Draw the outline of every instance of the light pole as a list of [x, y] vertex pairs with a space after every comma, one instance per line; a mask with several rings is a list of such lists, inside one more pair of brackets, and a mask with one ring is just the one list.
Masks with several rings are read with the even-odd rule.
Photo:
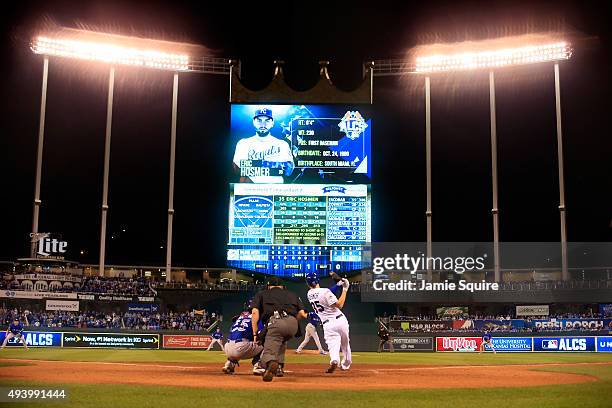
[[[428, 258], [432, 258], [432, 212], [431, 199], [432, 195], [431, 166], [431, 106], [430, 83], [430, 76], [425, 76], [425, 110], [426, 132], [426, 213], [427, 235], [426, 253]], [[427, 261], [427, 280], [431, 282], [433, 279], [433, 272], [430, 263]]]
[[[554, 62], [557, 117], [557, 132], [559, 164], [561, 235], [563, 279], [567, 279], [567, 249], [565, 225], [565, 212], [561, 128], [559, 86], [558, 61], [570, 59], [571, 55], [571, 49], [567, 43], [542, 36], [525, 36], [468, 43], [446, 44], [421, 47], [420, 55], [416, 60], [415, 72], [426, 75], [426, 85], [429, 80], [429, 76], [435, 73], [445, 73], [488, 69], [489, 77], [491, 160], [494, 270], [495, 281], [499, 283], [502, 279], [500, 266], [499, 233], [498, 181], [497, 168], [497, 141], [495, 91], [495, 79], [494, 70], [513, 65], [523, 65], [547, 62]], [[430, 199], [428, 190], [428, 209]], [[428, 189], [430, 175], [428, 173]], [[428, 241], [429, 239], [429, 223], [428, 225]]]
[[567, 257], [567, 239], [566, 224], [565, 201], [564, 169], [563, 156], [562, 126], [561, 121], [560, 81], [559, 68], [558, 61], [554, 65], [555, 91], [556, 120], [557, 138], [558, 160], [559, 193], [560, 197], [559, 201], [560, 221], [561, 248], [562, 262], [562, 280], [569, 280], [568, 264]]
[[495, 86], [494, 72], [491, 70], [489, 74], [490, 116], [491, 159], [492, 173], [492, 200], [493, 232], [494, 272], [494, 279], [496, 283], [501, 281], [499, 245], [499, 226], [498, 191], [497, 162], [497, 140]]
[[110, 65], [107, 106], [107, 115], [105, 137], [103, 188], [101, 213], [99, 275], [103, 277], [105, 266], [106, 220], [109, 207], [108, 194], [112, 119], [115, 67], [121, 65], [151, 69], [170, 71], [174, 72], [172, 115], [170, 169], [168, 219], [168, 246], [166, 256], [167, 260], [166, 264], [167, 280], [171, 280], [172, 219], [174, 211], [173, 204], [178, 84], [178, 72], [185, 72], [230, 75], [230, 61], [222, 58], [204, 57], [194, 57], [190, 55], [204, 55], [209, 52], [206, 48], [198, 45], [147, 39], [65, 28], [58, 28], [38, 37], [32, 41], [31, 48], [33, 52], [44, 56], [43, 82], [34, 201], [33, 232], [38, 232], [39, 209], [41, 203], [40, 196], [41, 170], [43, 151], [43, 141], [49, 56], [99, 62]]
[[112, 117], [115, 71], [115, 67], [111, 65], [109, 72], [108, 94], [107, 101], [107, 113], [105, 137], [104, 163], [103, 178], [103, 188], [101, 212], [100, 246], [99, 257], [99, 276], [104, 276], [105, 264], [105, 254], [106, 232], [107, 222], [108, 200], [108, 189], [109, 173], [110, 159], [111, 139]]
[[35, 258], [35, 245], [36, 245], [34, 237], [38, 234], [39, 222], [39, 215], [41, 202], [40, 197], [40, 192], [42, 172], [42, 165], [44, 141], [44, 133], [46, 108], [48, 73], [49, 58], [45, 55], [43, 62], [42, 93], [41, 98], [39, 126], [36, 166], [35, 185], [32, 230], [32, 236], [30, 252], [30, 257]]
[[173, 81], [172, 114], [171, 129], [170, 162], [169, 175], [169, 187], [168, 210], [167, 242], [166, 247], [166, 281], [171, 283], [171, 269], [173, 220], [174, 210], [173, 206], [174, 186], [175, 158], [176, 136], [177, 111], [178, 95], [178, 72], [174, 72]]

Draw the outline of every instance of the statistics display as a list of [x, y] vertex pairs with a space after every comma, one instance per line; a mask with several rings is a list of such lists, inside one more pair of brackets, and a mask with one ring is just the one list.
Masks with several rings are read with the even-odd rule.
[[233, 182], [240, 183], [284, 184], [307, 183], [321, 184], [325, 183], [332, 184], [354, 183], [369, 184], [371, 176], [371, 162], [370, 158], [372, 125], [368, 105], [347, 106], [343, 105], [231, 105], [231, 137], [233, 149]]
[[229, 236], [227, 257], [229, 266], [260, 272], [290, 277], [299, 277], [312, 270], [345, 272], [361, 268], [363, 244], [371, 242], [371, 210], [369, 186], [360, 184], [335, 185], [323, 184], [257, 184], [237, 183], [231, 185], [229, 216]]

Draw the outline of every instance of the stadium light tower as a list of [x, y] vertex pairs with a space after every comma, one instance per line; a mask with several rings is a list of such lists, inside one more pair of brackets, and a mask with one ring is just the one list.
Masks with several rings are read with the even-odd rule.
[[204, 55], [206, 51], [205, 47], [189, 44], [147, 39], [64, 28], [57, 28], [38, 36], [32, 41], [31, 48], [33, 52], [44, 56], [42, 92], [39, 129], [35, 186], [34, 209], [32, 228], [34, 233], [38, 233], [39, 208], [41, 204], [40, 191], [47, 87], [49, 58], [56, 57], [97, 62], [108, 65], [109, 71], [105, 141], [103, 189], [101, 212], [99, 275], [104, 276], [105, 260], [106, 222], [108, 207], [108, 188], [115, 68], [120, 65], [168, 71], [174, 72], [172, 104], [168, 225], [166, 264], [166, 280], [171, 281], [172, 233], [175, 153], [178, 92], [178, 72], [189, 72], [229, 74], [229, 61], [220, 58], [194, 57], [192, 55]]
[[416, 60], [415, 73], [425, 74], [426, 100], [427, 141], [428, 207], [427, 211], [428, 223], [428, 248], [431, 248], [431, 212], [430, 203], [431, 199], [430, 160], [430, 103], [429, 92], [430, 76], [435, 74], [476, 70], [488, 70], [489, 76], [491, 155], [492, 175], [492, 204], [494, 247], [494, 273], [496, 282], [501, 281], [499, 245], [499, 220], [497, 162], [497, 142], [495, 92], [495, 70], [510, 66], [524, 65], [540, 63], [554, 63], [556, 107], [560, 202], [559, 207], [560, 215], [562, 264], [562, 273], [564, 281], [569, 278], [567, 260], [567, 238], [566, 234], [562, 139], [559, 73], [559, 62], [570, 58], [572, 51], [568, 43], [560, 39], [558, 35], [527, 35], [483, 41], [447, 44], [439, 44], [421, 47], [416, 52]]

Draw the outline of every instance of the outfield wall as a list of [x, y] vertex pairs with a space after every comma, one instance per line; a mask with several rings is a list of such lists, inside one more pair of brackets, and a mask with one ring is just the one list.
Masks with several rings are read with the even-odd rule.
[[[118, 332], [83, 330], [74, 330], [70, 331], [23, 331], [29, 347], [94, 348], [127, 349], [207, 349], [212, 339], [210, 335], [184, 333], [152, 332]], [[510, 334], [503, 336], [494, 336], [491, 341], [497, 352], [612, 352], [612, 336], [589, 336], [549, 335], [520, 336]], [[455, 336], [449, 335], [444, 336], [423, 334], [404, 334], [391, 337], [396, 352], [478, 352], [483, 341], [480, 336], [470, 335]], [[13, 337], [6, 346], [12, 347], [23, 347]], [[370, 346], [378, 346], [378, 338], [370, 336]], [[354, 351], [373, 351], [374, 347], [362, 348], [352, 347]], [[0, 332], [0, 342], [4, 341], [7, 332]], [[351, 345], [356, 346], [352, 338]], [[215, 344], [215, 350], [220, 349]]]

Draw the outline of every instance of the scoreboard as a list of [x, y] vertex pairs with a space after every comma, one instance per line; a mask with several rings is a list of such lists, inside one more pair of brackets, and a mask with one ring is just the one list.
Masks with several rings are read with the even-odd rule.
[[317, 185], [313, 184], [297, 185], [263, 185], [246, 183], [231, 185], [228, 255], [229, 266], [286, 276], [300, 276], [311, 270], [347, 271], [361, 268], [362, 246], [370, 241], [370, 194], [368, 185]]
[[372, 123], [368, 105], [248, 105], [236, 104], [231, 107], [231, 138], [233, 151], [227, 251], [227, 266], [253, 271], [289, 277], [299, 277], [310, 271], [346, 272], [365, 268], [362, 259], [363, 247], [371, 241], [371, 210], [370, 200], [371, 162], [370, 158]]

